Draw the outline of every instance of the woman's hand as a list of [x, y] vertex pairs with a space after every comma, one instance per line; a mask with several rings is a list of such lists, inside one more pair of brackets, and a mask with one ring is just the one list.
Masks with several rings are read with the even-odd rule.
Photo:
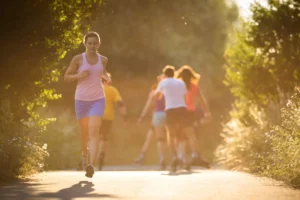
[[89, 76], [90, 73], [89, 70], [84, 70], [80, 72], [76, 75], [78, 75], [78, 79], [82, 79]]
[[144, 117], [140, 116], [137, 121], [138, 125], [139, 123], [140, 125], [143, 120], [143, 118]]
[[210, 122], [212, 118], [212, 116], [210, 112], [209, 111], [205, 111], [204, 114], [204, 118], [206, 122]]

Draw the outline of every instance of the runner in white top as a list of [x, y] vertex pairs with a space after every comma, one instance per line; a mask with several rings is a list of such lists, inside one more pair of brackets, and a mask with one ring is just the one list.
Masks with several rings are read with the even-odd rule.
[[171, 109], [175, 108], [186, 107], [185, 96], [187, 90], [184, 82], [180, 80], [173, 77], [169, 77], [163, 80], [162, 80], [158, 86], [157, 91], [163, 93], [165, 97], [165, 110]]
[[[187, 134], [193, 133], [193, 122], [188, 121], [188, 113], [186, 107], [186, 102], [185, 102], [187, 90], [184, 82], [180, 80], [174, 78], [175, 67], [167, 65], [163, 70], [163, 72], [166, 77], [164, 80], [159, 83], [156, 93], [156, 98], [161, 98], [162, 94], [163, 94], [165, 98], [166, 108], [165, 107], [166, 115], [166, 122], [170, 137], [170, 142], [169, 142], [173, 158], [172, 159], [171, 170], [175, 172], [178, 164], [177, 151], [177, 147], [176, 143], [177, 138], [182, 131]], [[186, 163], [188, 165], [190, 164]]]

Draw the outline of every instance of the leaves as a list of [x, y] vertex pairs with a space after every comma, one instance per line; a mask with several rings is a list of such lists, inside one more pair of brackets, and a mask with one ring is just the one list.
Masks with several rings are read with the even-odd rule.
[[300, 185], [299, 179], [300, 175], [299, 166], [300, 140], [299, 111], [300, 106], [299, 91], [294, 93], [295, 87], [299, 86], [300, 60], [300, 30], [299, 26], [300, 18], [300, 6], [299, 1], [288, 0], [286, 1], [274, 1], [270, 0], [268, 6], [262, 6], [257, 2], [252, 6], [253, 16], [252, 20], [245, 23], [242, 29], [238, 31], [236, 40], [229, 45], [226, 55], [227, 64], [225, 68], [226, 72], [226, 78], [224, 82], [231, 88], [231, 91], [236, 98], [234, 107], [231, 113], [231, 120], [224, 125], [223, 131], [224, 143], [217, 152], [219, 159], [228, 166], [232, 168], [236, 167], [245, 168], [253, 172], [265, 175], [286, 181], [296, 187]]
[[[83, 20], [85, 20], [95, 12], [95, 8], [100, 6], [101, 0], [92, 0], [80, 1], [74, 0], [62, 1], [58, 0], [42, 1], [36, 1], [30, 0], [16, 3], [13, 1], [8, 2], [5, 9], [13, 8], [14, 12], [19, 14], [14, 16], [9, 12], [3, 11], [3, 16], [1, 20], [5, 20], [9, 19], [11, 23], [3, 23], [4, 29], [11, 31], [4, 32], [0, 41], [1, 45], [1, 54], [0, 56], [4, 66], [9, 66], [0, 69], [0, 85], [12, 85], [7, 92], [12, 104], [13, 112], [17, 115], [23, 115], [15, 111], [20, 110], [20, 99], [26, 98], [26, 102], [29, 102], [29, 99], [34, 100], [34, 96], [40, 96], [41, 88], [52, 82], [57, 82], [61, 69], [57, 63], [66, 56], [67, 52], [78, 47], [83, 39], [82, 31], [86, 32], [88, 28], [87, 24], [83, 24]], [[12, 24], [18, 25], [19, 29], [13, 28]], [[18, 98], [12, 93], [18, 93]], [[33, 84], [38, 82], [39, 85]], [[47, 99], [48, 96], [43, 96]]]

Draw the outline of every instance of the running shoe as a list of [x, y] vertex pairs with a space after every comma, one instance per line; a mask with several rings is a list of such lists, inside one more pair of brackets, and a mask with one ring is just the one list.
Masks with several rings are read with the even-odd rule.
[[211, 168], [210, 164], [206, 161], [202, 159], [198, 156], [196, 156], [192, 158], [192, 165], [197, 166], [203, 167], [207, 169], [210, 169]]
[[92, 178], [94, 173], [94, 167], [92, 165], [88, 165], [85, 170], [86, 172], [85, 176], [89, 178]]

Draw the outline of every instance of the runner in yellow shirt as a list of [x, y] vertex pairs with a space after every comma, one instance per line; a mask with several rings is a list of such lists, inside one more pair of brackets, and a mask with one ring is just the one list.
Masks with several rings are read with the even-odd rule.
[[[112, 125], [115, 115], [115, 105], [118, 105], [120, 112], [124, 119], [125, 122], [127, 113], [126, 108], [123, 101], [121, 96], [117, 88], [109, 84], [105, 81], [103, 81], [104, 91], [106, 100], [106, 104], [103, 118], [99, 133], [100, 135], [99, 154], [99, 158], [98, 167], [101, 171], [104, 164], [105, 154], [106, 151], [108, 134], [110, 134], [112, 129]], [[110, 73], [109, 76], [111, 77]]]

